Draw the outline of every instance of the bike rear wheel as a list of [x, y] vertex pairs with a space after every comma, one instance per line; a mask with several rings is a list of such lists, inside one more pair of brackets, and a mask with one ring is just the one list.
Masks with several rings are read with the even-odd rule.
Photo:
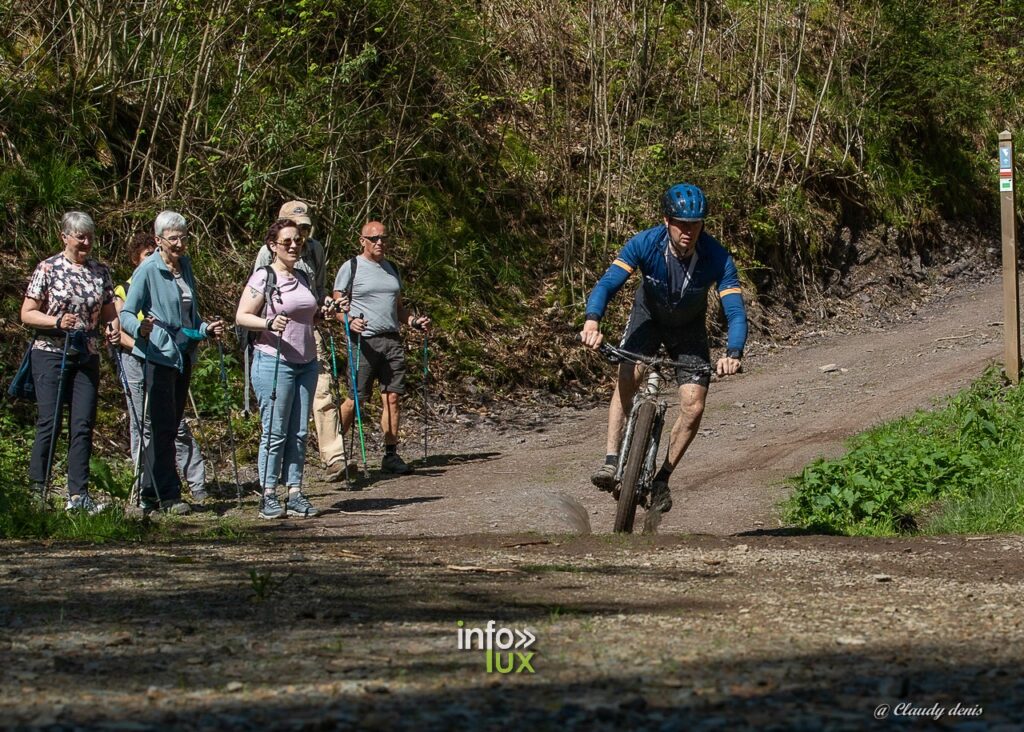
[[620, 486], [614, 528], [615, 533], [632, 533], [637, 508], [638, 484], [641, 477], [657, 412], [657, 405], [652, 401], [646, 401], [638, 408], [628, 449], [627, 458]]

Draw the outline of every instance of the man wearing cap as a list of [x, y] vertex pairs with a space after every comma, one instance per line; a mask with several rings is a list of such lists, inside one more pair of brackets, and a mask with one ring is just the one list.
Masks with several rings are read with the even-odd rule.
[[[319, 332], [314, 330], [319, 366], [318, 378], [313, 401], [313, 415], [321, 459], [327, 467], [326, 479], [330, 481], [342, 480], [345, 471], [343, 438], [340, 428], [338, 412], [330, 393], [330, 379], [329, 358]], [[325, 286], [326, 279], [325, 252], [322, 243], [311, 237], [312, 227], [309, 204], [301, 201], [289, 201], [280, 208], [278, 219], [289, 219], [298, 224], [300, 232], [305, 239], [303, 254], [295, 266], [305, 273], [314, 289], [318, 303], [322, 304], [327, 293]], [[265, 243], [260, 249], [254, 264], [254, 271], [271, 264], [273, 257]]]

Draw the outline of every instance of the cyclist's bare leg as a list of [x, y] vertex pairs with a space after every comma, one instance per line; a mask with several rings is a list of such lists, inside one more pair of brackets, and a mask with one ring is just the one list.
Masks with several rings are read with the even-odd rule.
[[666, 513], [673, 507], [668, 482], [672, 471], [679, 462], [698, 431], [704, 409], [707, 392], [707, 387], [689, 383], [679, 387], [680, 405], [680, 414], [672, 428], [666, 460], [655, 477], [652, 486], [651, 504], [648, 509], [658, 516], [645, 518], [645, 532], [654, 532], [660, 519], [660, 514]]
[[614, 393], [610, 402], [606, 450], [606, 454], [615, 454], [619, 451], [625, 419], [641, 379], [642, 371], [642, 366], [624, 363], [620, 363], [618, 369], [618, 376]]
[[679, 462], [698, 431], [701, 421], [708, 391], [706, 387], [697, 384], [687, 383], [679, 387], [680, 407], [680, 413], [672, 429], [669, 443], [667, 460], [670, 467], [674, 468]]

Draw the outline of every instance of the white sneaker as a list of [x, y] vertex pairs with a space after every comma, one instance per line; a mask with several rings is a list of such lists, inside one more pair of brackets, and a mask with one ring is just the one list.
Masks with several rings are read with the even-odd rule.
[[65, 511], [81, 510], [86, 512], [90, 515], [98, 514], [106, 508], [106, 504], [94, 502], [88, 494], [80, 494], [69, 498], [65, 506]]

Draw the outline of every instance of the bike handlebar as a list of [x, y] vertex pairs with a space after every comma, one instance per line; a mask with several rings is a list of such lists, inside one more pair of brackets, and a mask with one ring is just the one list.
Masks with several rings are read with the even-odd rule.
[[[713, 367], [701, 358], [693, 356], [678, 361], [663, 357], [653, 357], [631, 352], [603, 342], [597, 349], [609, 362], [616, 363], [625, 361], [637, 364], [642, 364], [655, 368], [679, 368], [696, 375], [701, 374], [712, 375], [714, 371]], [[577, 334], [576, 340], [582, 342], [581, 336]]]

